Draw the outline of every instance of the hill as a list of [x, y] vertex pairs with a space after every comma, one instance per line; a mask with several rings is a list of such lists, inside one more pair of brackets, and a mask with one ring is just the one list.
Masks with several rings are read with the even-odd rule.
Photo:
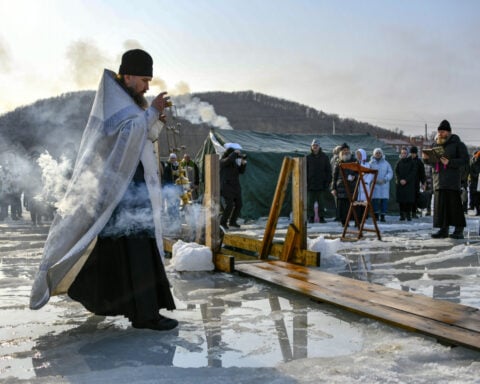
[[383, 138], [403, 138], [402, 133], [396, 133], [368, 123], [361, 122], [348, 118], [343, 119], [335, 114], [328, 114], [302, 104], [250, 91], [241, 92], [210, 92], [193, 94], [204, 101], [208, 102], [214, 106], [217, 114], [226, 117], [234, 129], [243, 130], [250, 130], [262, 132], [321, 134], [331, 134], [335, 126], [335, 134], [366, 133]]
[[[197, 104], [190, 102], [198, 99], [213, 106], [216, 114], [225, 117], [233, 129], [283, 133], [328, 134], [332, 133], [334, 124], [336, 134], [353, 133], [367, 133], [383, 138], [402, 138], [401, 134], [397, 133], [351, 119], [342, 119], [334, 114], [328, 114], [298, 103], [250, 91], [242, 92], [214, 92], [196, 93], [187, 98], [179, 97], [173, 100], [179, 108], [186, 99], [190, 107]], [[81, 91], [64, 94], [58, 97], [40, 100], [30, 105], [18, 108], [13, 111], [0, 116], [0, 148], [2, 152], [9, 149], [17, 148], [28, 152], [31, 148], [38, 147], [46, 149], [54, 156], [60, 156], [64, 146], [70, 143], [78, 145], [89, 115], [94, 97], [94, 91]], [[169, 121], [168, 129], [163, 131], [161, 137], [161, 157], [166, 156], [176, 147], [180, 153], [187, 151], [194, 155], [199, 150], [212, 125], [193, 119], [183, 118], [179, 115]]]

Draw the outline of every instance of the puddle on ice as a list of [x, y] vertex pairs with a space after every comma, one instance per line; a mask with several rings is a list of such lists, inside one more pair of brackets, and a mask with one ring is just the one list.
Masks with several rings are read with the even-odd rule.
[[[203, 366], [218, 366], [229, 367], [233, 366], [256, 367], [274, 366], [279, 363], [303, 358], [346, 355], [358, 350], [361, 344], [361, 332], [353, 323], [335, 316], [330, 312], [322, 310], [322, 306], [307, 299], [271, 286], [254, 283], [249, 279], [234, 277], [219, 280], [217, 275], [214, 282], [221, 286], [221, 294], [217, 295], [213, 292], [209, 302], [198, 304], [191, 304], [182, 297], [177, 297], [184, 305], [176, 311], [177, 319], [188, 319], [188, 333], [194, 326], [196, 335], [203, 331], [206, 337], [192, 350], [185, 348], [177, 349], [173, 364], [182, 367]], [[179, 281], [174, 277], [172, 281], [174, 295], [177, 291], [177, 287], [181, 284], [181, 292], [194, 292], [199, 285], [198, 279], [184, 280]]]

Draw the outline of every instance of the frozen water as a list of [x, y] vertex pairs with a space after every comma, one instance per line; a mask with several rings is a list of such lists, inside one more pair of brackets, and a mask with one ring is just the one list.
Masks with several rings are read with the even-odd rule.
[[[0, 382], [13, 383], [156, 383], [160, 382], [207, 383], [478, 383], [480, 375], [480, 352], [445, 346], [430, 338], [404, 331], [307, 298], [284, 289], [239, 275], [209, 272], [180, 272], [170, 267], [169, 276], [178, 310], [165, 315], [179, 319], [180, 325], [176, 330], [165, 332], [133, 329], [125, 318], [92, 316], [80, 305], [64, 296], [54, 297], [41, 311], [28, 310], [30, 287], [41, 256], [41, 250], [48, 227], [30, 228], [27, 221], [0, 223]], [[321, 251], [321, 270], [480, 308], [480, 239], [478, 235], [478, 219], [469, 216], [465, 241], [431, 240], [431, 219], [425, 218], [403, 224], [393, 216], [379, 224], [382, 234], [382, 242], [369, 232], [358, 242], [342, 242], [335, 238], [342, 230], [338, 223], [314, 224], [308, 227], [309, 249]], [[262, 235], [265, 222], [261, 220], [254, 223], [241, 223], [245, 233]], [[286, 218], [279, 221], [275, 237], [283, 238], [289, 225]]]

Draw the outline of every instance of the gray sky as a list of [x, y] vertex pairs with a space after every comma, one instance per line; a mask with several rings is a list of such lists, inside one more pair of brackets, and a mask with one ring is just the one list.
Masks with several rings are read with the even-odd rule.
[[151, 53], [154, 59], [154, 82], [150, 94], [166, 89], [171, 93], [213, 91], [238, 91], [251, 90], [305, 104], [325, 112], [369, 122], [389, 129], [397, 128], [411, 135], [424, 134], [426, 123], [429, 131], [435, 130], [442, 119], [448, 119], [456, 133], [471, 145], [480, 145], [477, 132], [480, 124], [480, 107], [478, 101], [480, 92], [480, 0], [344, 0], [340, 1], [234, 0], [180, 0], [176, 1], [146, 0], [140, 3], [121, 0], [72, 0], [14, 1], [0, 0], [0, 12], [3, 16], [0, 28], [0, 113], [46, 98], [77, 90], [95, 89], [104, 67], [117, 70], [121, 54], [127, 49], [140, 47]]

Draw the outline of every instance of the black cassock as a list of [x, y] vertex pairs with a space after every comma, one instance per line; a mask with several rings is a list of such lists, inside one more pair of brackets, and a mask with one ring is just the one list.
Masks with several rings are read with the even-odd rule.
[[98, 315], [110, 316], [123, 315], [131, 321], [146, 321], [158, 318], [159, 309], [174, 310], [175, 305], [162, 260], [155, 241], [152, 209], [144, 178], [143, 167], [140, 162], [135, 174], [124, 196], [97, 239], [96, 245], [68, 291], [68, 295], [73, 299], [83, 304], [86, 309]]

